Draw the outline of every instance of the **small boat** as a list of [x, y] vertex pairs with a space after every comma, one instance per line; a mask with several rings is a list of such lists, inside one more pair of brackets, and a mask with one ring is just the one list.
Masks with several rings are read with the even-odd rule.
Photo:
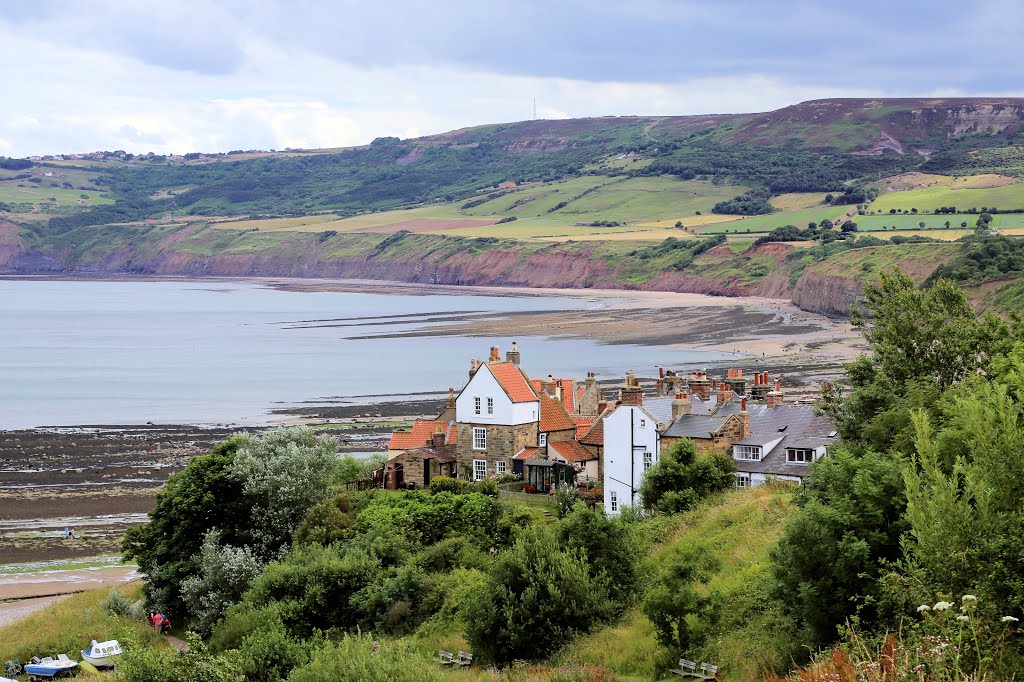
[[113, 640], [102, 642], [98, 642], [93, 640], [89, 649], [81, 651], [83, 660], [98, 668], [113, 667], [116, 663], [116, 657], [121, 655], [123, 652], [122, 648], [117, 640]]
[[47, 657], [40, 659], [34, 657], [31, 662], [27, 663], [24, 667], [24, 672], [32, 676], [33, 679], [44, 678], [53, 678], [62, 677], [69, 674], [78, 666], [78, 662], [70, 659], [65, 654], [60, 654], [57, 658]]

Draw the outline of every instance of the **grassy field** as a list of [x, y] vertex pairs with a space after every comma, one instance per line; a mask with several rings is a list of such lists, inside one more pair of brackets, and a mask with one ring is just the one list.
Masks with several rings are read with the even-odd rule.
[[823, 219], [835, 220], [848, 209], [844, 206], [821, 206], [794, 211], [783, 212], [766, 215], [741, 218], [737, 217], [733, 220], [705, 225], [699, 227], [699, 231], [707, 234], [722, 233], [766, 233], [777, 227], [788, 225], [794, 225], [804, 229], [810, 221], [819, 222]]
[[939, 207], [954, 206], [962, 210], [971, 208], [994, 207], [1004, 210], [1024, 208], [1024, 183], [1020, 182], [1014, 184], [976, 189], [955, 189], [948, 183], [937, 183], [926, 188], [882, 194], [870, 204], [869, 209], [878, 213], [887, 214], [892, 209], [908, 211], [915, 207], [918, 211], [933, 211]]
[[[49, 186], [37, 186], [27, 183], [7, 181], [0, 183], [0, 202], [16, 204], [28, 204], [41, 205], [53, 203], [59, 206], [92, 206], [113, 203], [112, 199], [101, 197], [100, 192]], [[83, 199], [82, 195], [88, 197]]]
[[776, 196], [772, 198], [770, 202], [772, 206], [781, 211], [792, 211], [823, 206], [825, 193], [789, 193]]
[[[103, 641], [111, 639], [136, 642], [146, 646], [166, 646], [147, 624], [144, 619], [134, 620], [124, 616], [110, 616], [106, 608], [106, 600], [111, 590], [99, 589], [71, 596], [12, 625], [0, 628], [0, 662], [16, 658], [24, 662], [32, 656], [55, 656], [59, 653], [64, 653], [77, 660], [81, 658], [80, 651], [88, 646], [92, 639]], [[141, 598], [141, 584], [125, 585], [119, 589], [134, 601]]]

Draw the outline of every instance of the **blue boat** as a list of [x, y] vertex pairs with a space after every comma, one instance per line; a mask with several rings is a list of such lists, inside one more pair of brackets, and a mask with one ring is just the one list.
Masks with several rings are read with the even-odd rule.
[[41, 659], [34, 658], [24, 666], [24, 672], [32, 676], [32, 679], [52, 679], [70, 675], [74, 669], [78, 666], [78, 662], [70, 659], [64, 654], [60, 654], [56, 659], [50, 657], [46, 657]]

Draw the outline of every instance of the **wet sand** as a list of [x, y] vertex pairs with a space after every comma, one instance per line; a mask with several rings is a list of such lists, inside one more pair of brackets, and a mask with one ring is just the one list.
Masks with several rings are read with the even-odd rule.
[[85, 591], [117, 586], [140, 580], [141, 576], [132, 567], [102, 567], [67, 570], [43, 570], [19, 573], [15, 575], [0, 575], [0, 627], [13, 623], [60, 600], [69, 595]]

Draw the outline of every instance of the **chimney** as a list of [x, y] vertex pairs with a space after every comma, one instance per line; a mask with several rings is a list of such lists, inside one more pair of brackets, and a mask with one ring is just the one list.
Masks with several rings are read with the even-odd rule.
[[659, 379], [664, 379], [666, 375], [664, 368], [662, 367], [663, 368], [659, 368]]
[[634, 371], [630, 370], [627, 374], [623, 385], [620, 392], [620, 402], [624, 405], [641, 406], [643, 403], [643, 393], [636, 379]]
[[741, 409], [739, 413], [739, 417], [742, 425], [742, 438], [747, 438], [750, 434], [750, 416], [747, 410], [747, 400], [745, 396], [741, 401]]
[[766, 394], [766, 403], [767, 407], [772, 408], [781, 404], [782, 404], [784, 396], [780, 386], [780, 381], [776, 380], [774, 389]]
[[659, 378], [656, 383], [656, 397], [665, 397], [665, 387], [663, 379]]
[[585, 385], [588, 389], [592, 386], [596, 384], [596, 375], [592, 372], [588, 372], [587, 375]]
[[672, 402], [672, 417], [674, 422], [683, 416], [691, 413], [692, 402], [687, 393], [677, 393]]
[[549, 374], [546, 379], [542, 384], [542, 391], [550, 396], [556, 396], [556, 387], [557, 385], [553, 375]]
[[559, 403], [563, 403], [563, 394], [562, 387], [560, 383], [556, 383], [555, 388], [555, 400], [559, 402]]
[[442, 448], [445, 444], [446, 440], [445, 433], [441, 431], [435, 431], [432, 436], [431, 441], [431, 446], [436, 449]]
[[479, 368], [479, 360], [471, 359], [469, 374], [469, 379], [472, 380]]
[[602, 398], [598, 403], [598, 414], [599, 416], [604, 414], [608, 407], [608, 404], [606, 400]]
[[454, 409], [456, 405], [456, 400], [453, 387], [450, 387], [446, 405], [447, 409]]
[[517, 366], [520, 365], [521, 356], [518, 350], [517, 343], [516, 341], [513, 341], [510, 350], [506, 354], [506, 361], [511, 363]]
[[491, 346], [490, 353], [489, 362], [500, 362], [500, 349], [496, 346]]

